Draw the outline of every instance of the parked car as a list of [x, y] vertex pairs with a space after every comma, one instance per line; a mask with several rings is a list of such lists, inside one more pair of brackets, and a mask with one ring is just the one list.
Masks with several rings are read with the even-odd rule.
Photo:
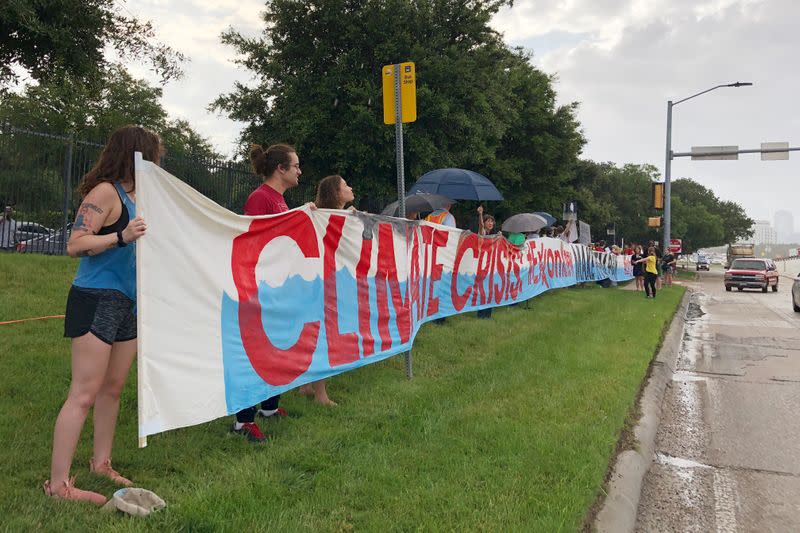
[[779, 274], [775, 265], [771, 259], [749, 258], [745, 259], [734, 259], [729, 270], [725, 272], [724, 279], [725, 289], [730, 292], [734, 286], [741, 292], [744, 288], [759, 288], [766, 293], [771, 286], [774, 293], [778, 291]]
[[[64, 232], [61, 228], [58, 230], [51, 230], [51, 234], [43, 235], [20, 242], [16, 246], [16, 251], [22, 253], [38, 253], [52, 255], [61, 255], [64, 248]], [[68, 223], [66, 233], [66, 240], [68, 240], [71, 233], [72, 223]]]
[[696, 271], [703, 270], [709, 271], [710, 269], [710, 264], [708, 258], [705, 256], [701, 256], [701, 255], [697, 257], [696, 264]]
[[41, 224], [35, 222], [21, 221], [17, 221], [14, 236], [14, 241], [17, 243], [31, 239], [51, 234], [53, 230]]
[[800, 312], [800, 274], [794, 279], [792, 287], [792, 299], [793, 307], [795, 312]]

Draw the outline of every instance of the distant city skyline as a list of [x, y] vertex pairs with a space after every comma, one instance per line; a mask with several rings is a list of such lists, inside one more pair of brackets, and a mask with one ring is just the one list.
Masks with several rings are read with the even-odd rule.
[[773, 214], [774, 226], [776, 237], [779, 242], [796, 242], [797, 237], [795, 233], [794, 217], [793, 217], [792, 213], [786, 210], [778, 210]]

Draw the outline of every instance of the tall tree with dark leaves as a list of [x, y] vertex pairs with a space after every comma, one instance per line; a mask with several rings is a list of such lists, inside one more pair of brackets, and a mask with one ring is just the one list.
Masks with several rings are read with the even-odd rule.
[[360, 194], [387, 198], [395, 192], [394, 128], [383, 124], [381, 66], [402, 61], [416, 62], [418, 120], [405, 126], [406, 182], [410, 183], [430, 169], [453, 166], [484, 172], [509, 199], [500, 210], [509, 213], [525, 206], [551, 208], [562, 200], [559, 193], [584, 142], [571, 104], [557, 108], [551, 78], [532, 67], [525, 51], [510, 49], [489, 25], [492, 15], [509, 1], [403, 0], [276, 0], [268, 2], [263, 17], [266, 26], [260, 38], [248, 38], [232, 30], [223, 35], [223, 41], [235, 47], [241, 56], [240, 64], [253, 72], [258, 82], [253, 86], [237, 84], [234, 90], [217, 98], [213, 107], [246, 124], [241, 143], [291, 142], [298, 147], [306, 175], [313, 181], [329, 173], [342, 173]]
[[187, 121], [179, 119], [170, 119], [161, 102], [162, 90], [132, 76], [122, 66], [114, 65], [105, 70], [101, 78], [92, 83], [88, 83], [69, 75], [35, 85], [27, 85], [21, 93], [10, 93], [0, 96], [0, 122], [37, 132], [58, 135], [72, 134], [76, 139], [104, 143], [115, 129], [126, 124], [139, 124], [154, 130], [160, 134], [168, 152], [173, 155], [213, 158], [220, 157], [213, 148], [210, 142], [193, 129]]
[[183, 55], [156, 40], [152, 24], [124, 13], [115, 0], [4, 0], [0, 5], [0, 91], [19, 81], [21, 73], [38, 82], [54, 80], [66, 75], [87, 82], [97, 79], [110, 64], [105, 52], [106, 48], [112, 48], [121, 60], [144, 62], [165, 81], [180, 77]]

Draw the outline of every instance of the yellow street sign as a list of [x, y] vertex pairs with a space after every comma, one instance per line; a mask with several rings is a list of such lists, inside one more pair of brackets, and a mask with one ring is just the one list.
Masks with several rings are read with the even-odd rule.
[[657, 228], [661, 226], [662, 221], [660, 216], [656, 217], [649, 217], [648, 220], [648, 227], [650, 227]]
[[[404, 123], [414, 122], [417, 117], [416, 102], [416, 87], [415, 66], [413, 62], [399, 63], [399, 69], [401, 113], [401, 122]], [[384, 124], [395, 124], [395, 78], [394, 65], [389, 64], [382, 67], [382, 78], [384, 113]]]

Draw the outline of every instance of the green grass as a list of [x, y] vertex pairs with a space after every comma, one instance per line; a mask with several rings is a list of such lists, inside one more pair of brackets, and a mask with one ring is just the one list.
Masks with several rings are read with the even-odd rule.
[[[165, 498], [169, 507], [143, 520], [104, 514], [84, 505], [52, 501], [42, 496], [41, 484], [48, 474], [53, 422], [69, 385], [69, 344], [62, 336], [62, 319], [0, 326], [0, 507], [3, 511], [2, 527], [11, 530], [301, 531], [398, 530], [573, 531], [580, 528], [600, 489], [616, 444], [651, 359], [683, 293], [680, 287], [660, 291], [656, 301], [642, 298], [640, 293], [589, 286], [546, 293], [525, 305], [495, 310], [492, 320], [478, 320], [472, 315], [449, 318], [444, 326], [424, 325], [417, 338], [414, 355], [415, 378], [409, 382], [404, 377], [402, 356], [332, 378], [329, 389], [339, 408], [322, 408], [291, 392], [283, 397], [282, 405], [300, 417], [288, 420], [261, 422], [271, 442], [256, 447], [228, 433], [230, 418], [149, 438], [149, 447], [137, 450], [135, 372], [131, 375], [123, 398], [114, 458], [116, 469]], [[0, 320], [62, 313], [68, 286], [76, 264], [67, 258], [0, 256], [0, 279], [5, 297], [0, 300]], [[79, 486], [111, 495], [113, 484], [87, 474], [92, 421], [87, 421], [73, 467]]]

